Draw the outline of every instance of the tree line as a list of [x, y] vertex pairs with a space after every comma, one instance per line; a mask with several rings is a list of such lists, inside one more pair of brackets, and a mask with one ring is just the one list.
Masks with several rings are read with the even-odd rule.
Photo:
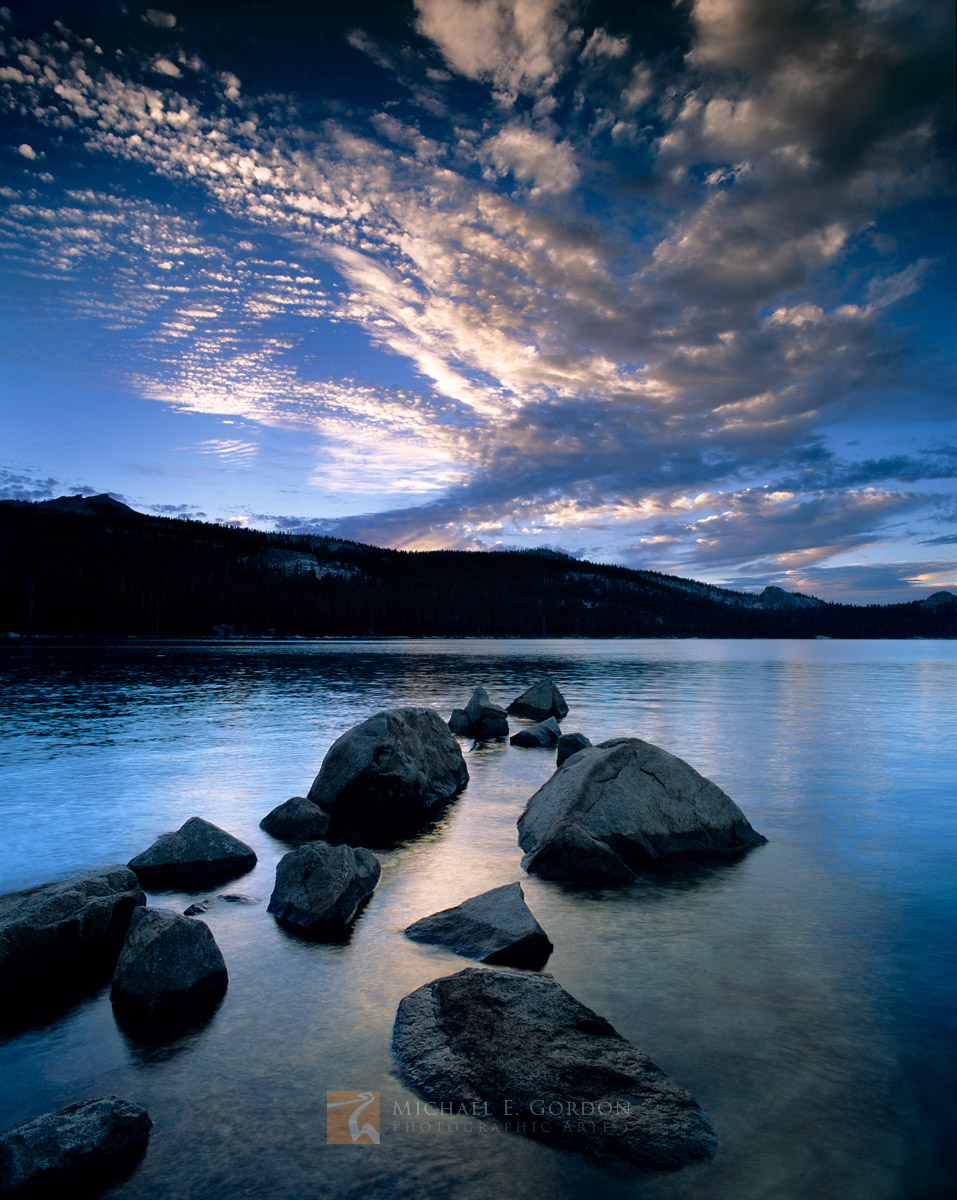
[[819, 605], [781, 609], [757, 607], [752, 598], [702, 586], [696, 589], [671, 576], [579, 561], [560, 553], [536, 551], [456, 552], [398, 552], [330, 538], [276, 534], [139, 514], [122, 508], [90, 514], [54, 511], [41, 504], [0, 504], [0, 631], [28, 636], [137, 637], [275, 636], [702, 637], [957, 637], [957, 604]]

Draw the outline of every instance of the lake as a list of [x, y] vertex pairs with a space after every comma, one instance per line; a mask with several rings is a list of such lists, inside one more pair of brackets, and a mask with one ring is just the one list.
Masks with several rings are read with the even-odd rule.
[[[201, 815], [253, 845], [260, 859], [254, 871], [216, 891], [245, 893], [259, 904], [213, 903], [205, 917], [229, 965], [230, 989], [208, 1025], [172, 1040], [136, 1041], [116, 1026], [106, 989], [72, 1006], [55, 1021], [0, 1038], [0, 1127], [88, 1096], [116, 1093], [145, 1105], [155, 1123], [148, 1153], [133, 1175], [108, 1194], [145, 1200], [209, 1200], [404, 1197], [696, 1200], [927, 1200], [954, 1194], [957, 919], [957, 645], [945, 641], [692, 641], [396, 641], [67, 644], [11, 642], [0, 648], [0, 814], [3, 847], [0, 892], [129, 859], [192, 815]], [[545, 672], [555, 678], [571, 709], [562, 727], [591, 737], [641, 736], [686, 759], [730, 794], [769, 843], [728, 865], [615, 889], [564, 886], [524, 875], [514, 825], [526, 801], [554, 769], [554, 752], [463, 741], [470, 785], [428, 832], [380, 855], [383, 878], [347, 942], [313, 945], [282, 932], [266, 910], [277, 861], [288, 848], [260, 831], [257, 822], [277, 803], [307, 791], [329, 745], [345, 729], [386, 706], [430, 705], [446, 718], [480, 683], [503, 705]], [[696, 1096], [718, 1130], [716, 1159], [673, 1174], [650, 1173], [541, 1144], [494, 1123], [415, 1116], [416, 1098], [395, 1076], [388, 1044], [396, 1005], [411, 989], [472, 964], [448, 952], [412, 943], [401, 932], [413, 920], [515, 879], [556, 948], [545, 969]], [[381, 1145], [326, 1145], [326, 1091], [362, 1089], [381, 1092]], [[162, 892], [149, 902], [180, 911], [196, 896]]]

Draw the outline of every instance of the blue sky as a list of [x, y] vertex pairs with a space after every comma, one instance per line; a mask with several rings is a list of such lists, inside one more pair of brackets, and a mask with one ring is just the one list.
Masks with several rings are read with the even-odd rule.
[[957, 434], [954, 397], [953, 5], [935, 0], [719, 0], [634, 4], [515, 0], [423, 0], [338, 6], [208, 0], [159, 7], [102, 0], [27, 0], [0, 8], [0, 495], [16, 499], [108, 490], [142, 511], [334, 534], [402, 548], [540, 546], [748, 589], [773, 584], [834, 599], [892, 601], [957, 586]]

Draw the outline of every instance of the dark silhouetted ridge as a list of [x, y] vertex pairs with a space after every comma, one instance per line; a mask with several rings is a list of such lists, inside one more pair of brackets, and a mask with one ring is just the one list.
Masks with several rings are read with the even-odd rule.
[[957, 637], [957, 597], [947, 591], [905, 604], [860, 606], [831, 603], [770, 587], [758, 596], [650, 571], [580, 561], [560, 552], [537, 550], [400, 552], [326, 536], [271, 533], [141, 514], [104, 493], [35, 503], [0, 501], [0, 631], [27, 636], [123, 637], [128, 636], [345, 636], [628, 637]]

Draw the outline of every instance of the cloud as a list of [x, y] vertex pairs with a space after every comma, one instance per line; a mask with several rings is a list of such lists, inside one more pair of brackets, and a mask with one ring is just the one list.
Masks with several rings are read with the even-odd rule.
[[[30, 471], [0, 464], [0, 499], [35, 502], [56, 498], [63, 495], [75, 495], [90, 496], [102, 494], [103, 489], [90, 486], [86, 484], [66, 483], [52, 476], [43, 477]], [[126, 498], [119, 493], [111, 492], [113, 498], [126, 502]]]
[[547, 134], [524, 125], [512, 123], [503, 128], [486, 142], [481, 152], [499, 174], [512, 173], [517, 181], [531, 185], [533, 194], [545, 192], [564, 192], [573, 187], [578, 179], [579, 173], [575, 164], [573, 150], [567, 142], [557, 142]]
[[561, 75], [564, 63], [577, 39], [577, 32], [570, 30], [563, 14], [567, 6], [558, 0], [415, 0], [419, 32], [435, 43], [452, 69], [471, 79], [490, 81], [504, 103], [513, 103], [522, 92], [540, 96], [548, 93]]
[[957, 533], [936, 536], [935, 538], [922, 539], [920, 545], [948, 545], [957, 544]]
[[617, 37], [610, 35], [603, 27], [595, 30], [588, 39], [581, 52], [581, 58], [583, 62], [594, 61], [600, 62], [609, 59], [617, 59], [627, 54], [629, 49], [629, 41], [627, 37]]
[[18, 146], [17, 151], [21, 156], [30, 160], [35, 160], [37, 157], [36, 151], [28, 143], [23, 143]]
[[902, 270], [891, 275], [869, 281], [867, 291], [868, 302], [875, 307], [882, 308], [914, 294], [921, 289], [933, 265], [930, 259], [921, 258]]
[[171, 13], [165, 11], [150, 8], [146, 10], [142, 17], [143, 22], [159, 29], [172, 29], [177, 24], [177, 18]]
[[207, 439], [185, 449], [192, 450], [204, 455], [213, 455], [229, 465], [246, 465], [257, 456], [258, 448], [254, 443], [245, 442], [237, 439]]
[[182, 73], [180, 69], [168, 59], [158, 55], [153, 61], [151, 65], [151, 69], [154, 73], [177, 79], [182, 78]]
[[884, 604], [907, 603], [923, 599], [936, 591], [957, 588], [957, 576], [952, 563], [932, 561], [919, 564], [912, 562], [893, 562], [885, 564], [854, 563], [837, 566], [820, 566], [781, 575], [779, 585], [789, 590], [826, 597], [832, 601], [854, 604]]

